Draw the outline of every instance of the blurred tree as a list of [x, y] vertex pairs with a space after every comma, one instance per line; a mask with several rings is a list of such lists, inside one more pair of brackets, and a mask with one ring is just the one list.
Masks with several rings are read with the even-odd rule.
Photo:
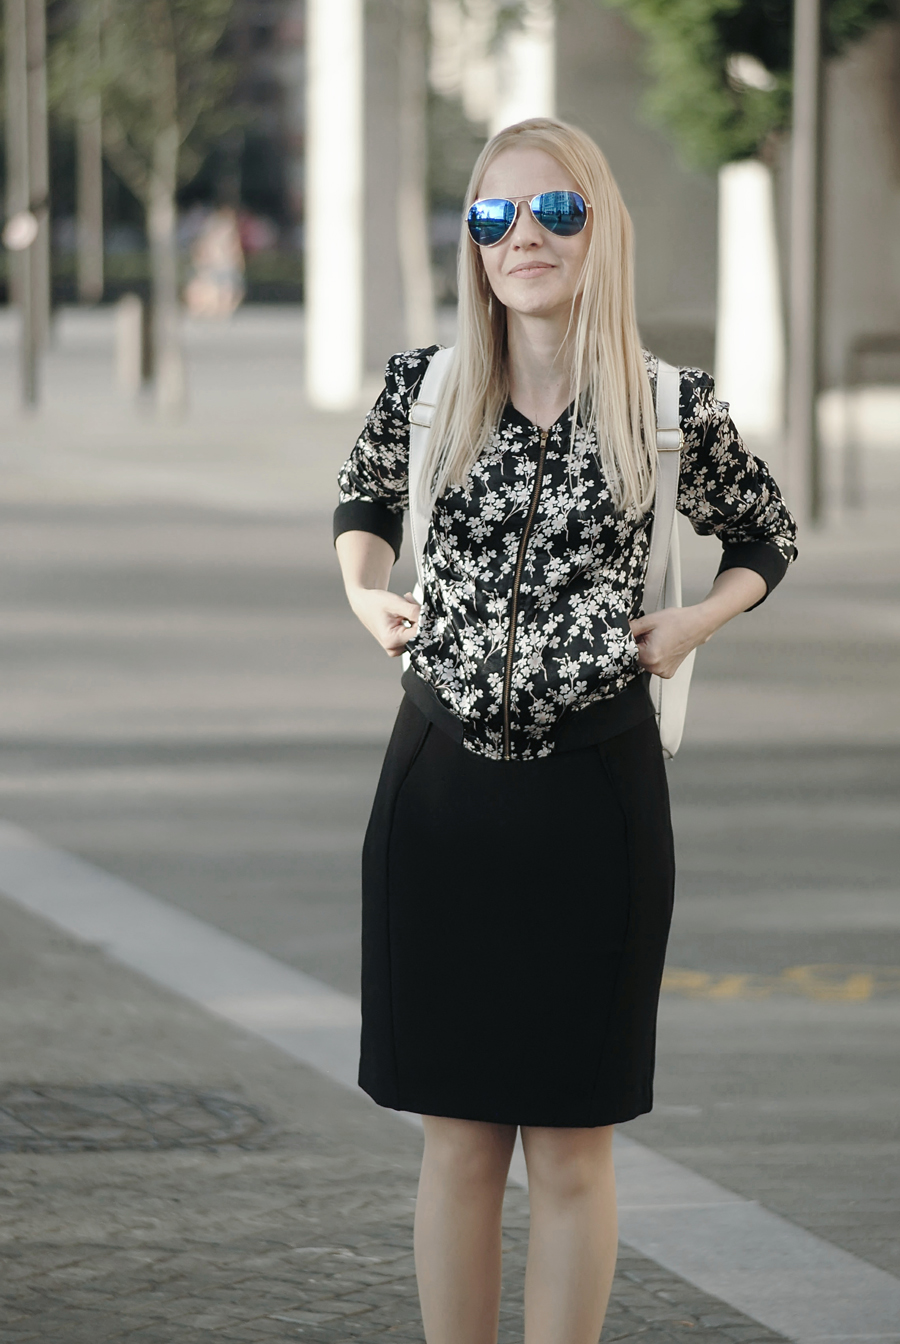
[[[52, 55], [52, 86], [56, 104], [76, 117], [87, 91], [102, 100], [103, 153], [111, 167], [144, 206], [151, 259], [154, 370], [158, 405], [165, 410], [177, 410], [185, 401], [184, 364], [180, 338], [176, 222], [176, 191], [199, 171], [206, 148], [224, 131], [229, 115], [224, 106], [235, 76], [232, 65], [220, 53], [220, 46], [235, 0], [75, 0], [70, 9], [71, 23], [54, 44]], [[84, 78], [83, 32], [86, 27], [99, 32], [99, 51], [88, 88]]]
[[435, 339], [434, 289], [430, 251], [430, 224], [428, 204], [428, 109], [427, 56], [428, 12], [426, 0], [400, 0], [400, 39], [398, 55], [398, 185], [396, 207], [397, 244], [400, 267], [406, 341], [411, 348], [430, 345]]
[[[602, 0], [605, 4], [622, 9], [648, 38], [647, 63], [655, 79], [646, 102], [651, 115], [674, 133], [687, 160], [699, 168], [714, 169], [725, 163], [758, 155], [766, 159], [771, 139], [790, 125], [793, 0]], [[836, 55], [879, 21], [897, 12], [892, 0], [823, 0], [823, 40], [825, 55]]]

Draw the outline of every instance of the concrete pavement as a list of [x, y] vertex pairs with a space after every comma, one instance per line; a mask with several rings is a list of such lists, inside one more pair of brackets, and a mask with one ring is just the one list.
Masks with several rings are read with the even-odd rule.
[[[0, 910], [4, 932], [2, 1016], [6, 1048], [0, 1079], [0, 1280], [0, 1340], [202, 1340], [211, 1336], [245, 1341], [421, 1339], [411, 1252], [411, 1223], [419, 1140], [404, 1122], [266, 1044], [121, 966], [98, 946], [69, 938], [3, 899]], [[737, 1341], [776, 1344], [780, 1336], [625, 1246], [620, 1259], [606, 1337], [672, 1344], [690, 1335], [717, 1344]], [[509, 1187], [505, 1217], [505, 1287], [500, 1342], [521, 1339], [521, 1300], [527, 1232], [527, 1200], [521, 1188]], [[84, 864], [59, 891], [71, 907], [90, 898], [91, 870]], [[166, 949], [155, 950], [145, 919], [135, 951], [149, 971]], [[135, 898], [122, 889], [122, 911]], [[108, 880], [95, 869], [98, 890]]]

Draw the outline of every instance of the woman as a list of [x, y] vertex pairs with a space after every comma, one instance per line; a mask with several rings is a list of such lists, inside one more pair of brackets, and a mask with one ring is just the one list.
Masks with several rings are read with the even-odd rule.
[[351, 608], [391, 657], [410, 654], [403, 700], [382, 772], [364, 849], [362, 1086], [380, 1105], [422, 1113], [426, 1139], [414, 1230], [417, 1272], [428, 1344], [494, 1344], [498, 1326], [502, 1198], [518, 1126], [528, 1167], [531, 1226], [525, 1292], [528, 1344], [597, 1344], [612, 1280], [617, 1240], [611, 1128], [651, 1109], [657, 1003], [673, 899], [674, 871], [665, 771], [646, 680], [650, 671], [665, 677], [727, 620], [761, 602], [794, 558], [794, 524], [765, 465], [745, 450], [706, 373], [681, 369], [682, 462], [678, 505], [699, 532], [721, 537], [724, 559], [708, 597], [691, 607], [640, 614], [655, 485], [654, 358], [641, 350], [634, 312], [631, 224], [605, 159], [590, 137], [562, 123], [538, 118], [504, 130], [485, 147], [473, 171], [460, 256], [459, 341], [435, 414], [425, 475], [433, 500], [421, 604], [388, 591], [406, 503], [410, 408], [435, 347], [398, 354], [387, 364], [386, 385], [342, 474], [335, 540]]

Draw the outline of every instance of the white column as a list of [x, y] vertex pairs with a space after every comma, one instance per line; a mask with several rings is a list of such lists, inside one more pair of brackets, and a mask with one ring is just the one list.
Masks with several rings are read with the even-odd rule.
[[504, 127], [527, 118], [539, 116], [552, 117], [555, 113], [555, 17], [553, 0], [526, 0], [522, 7], [521, 26], [510, 28], [504, 37], [498, 56], [497, 100], [490, 122], [490, 133], [495, 134]]
[[363, 74], [363, 0], [307, 0], [308, 53], [305, 236], [306, 383], [310, 403], [319, 409], [335, 411], [353, 408], [360, 396], [362, 377], [363, 287], [362, 244], [363, 212], [362, 188]]
[[783, 429], [783, 388], [785, 355], [772, 178], [771, 171], [756, 159], [725, 165], [719, 175], [718, 300], [716, 334], [716, 393], [730, 403], [735, 424], [752, 446], [767, 453], [779, 443]]

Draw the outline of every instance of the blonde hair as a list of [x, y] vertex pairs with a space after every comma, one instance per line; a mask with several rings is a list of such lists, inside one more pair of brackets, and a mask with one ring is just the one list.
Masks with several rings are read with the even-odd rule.
[[[578, 419], [596, 430], [599, 458], [614, 505], [621, 511], [632, 507], [641, 515], [652, 505], [655, 486], [655, 414], [650, 384], [642, 353], [634, 306], [633, 230], [629, 215], [604, 155], [588, 134], [561, 121], [535, 117], [505, 128], [487, 143], [474, 166], [466, 198], [466, 211], [477, 198], [487, 168], [503, 151], [515, 147], [537, 148], [551, 155], [573, 176], [592, 208], [591, 237], [573, 303], [569, 332], [576, 414], [573, 422], [571, 448]], [[449, 487], [462, 484], [498, 425], [509, 394], [506, 349], [506, 309], [492, 293], [479, 252], [463, 228], [458, 261], [459, 285], [458, 336], [455, 355], [436, 407], [422, 485], [431, 505]]]

